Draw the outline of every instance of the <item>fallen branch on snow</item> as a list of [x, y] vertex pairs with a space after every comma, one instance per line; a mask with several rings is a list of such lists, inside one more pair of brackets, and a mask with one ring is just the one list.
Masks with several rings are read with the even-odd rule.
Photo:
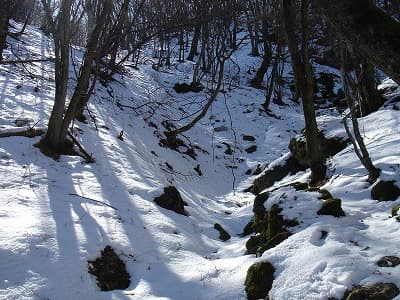
[[44, 129], [36, 129], [29, 127], [31, 128], [12, 127], [9, 127], [5, 128], [0, 128], [0, 138], [10, 137], [15, 136], [22, 136], [30, 138], [43, 135], [45, 131]]
[[49, 58], [45, 59], [25, 59], [6, 61], [8, 60], [0, 61], [0, 65], [12, 65], [28, 63], [48, 62], [53, 62], [56, 60], [53, 58]]
[[93, 199], [88, 197], [82, 196], [78, 194], [74, 193], [69, 193], [68, 195], [74, 196], [87, 200], [89, 200], [96, 203], [109, 207], [115, 210], [119, 210], [117, 208], [111, 205], [106, 203], [99, 200]]
[[88, 163], [94, 163], [95, 161], [91, 154], [89, 154], [77, 140], [70, 132], [68, 132], [68, 136], [72, 139], [73, 142], [79, 149], [80, 150], [83, 157], [86, 161]]

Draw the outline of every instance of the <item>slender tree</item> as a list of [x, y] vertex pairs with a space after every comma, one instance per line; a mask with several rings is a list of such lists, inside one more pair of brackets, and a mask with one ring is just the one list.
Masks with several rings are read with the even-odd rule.
[[8, 28], [9, 30], [9, 23], [11, 19], [15, 13], [18, 6], [22, 4], [18, 1], [9, 0], [5, 0], [1, 3], [0, 8], [0, 63], [2, 60], [3, 50], [5, 49], [7, 41], [7, 37], [9, 33]]
[[[298, 42], [297, 37], [296, 28], [299, 28], [296, 24], [296, 6], [294, 0], [283, 0], [283, 14], [288, 42], [289, 52], [290, 52], [294, 76], [297, 88], [300, 93], [302, 100], [304, 116], [305, 120], [307, 156], [311, 170], [311, 183], [317, 183], [325, 178], [326, 172], [326, 168], [320, 145], [319, 133], [317, 125], [313, 103], [313, 74], [308, 52], [308, 18], [309, 4], [308, 0], [302, 0], [301, 5], [301, 30], [302, 32], [301, 43]], [[299, 43], [301, 46], [299, 50]]]
[[[348, 67], [348, 58], [352, 51], [345, 49], [345, 46], [341, 46], [341, 59], [343, 83], [349, 108], [350, 110], [349, 114], [345, 116], [343, 122], [347, 133], [351, 141], [357, 156], [362, 164], [368, 172], [369, 176], [368, 181], [372, 183], [378, 179], [381, 171], [373, 164], [366, 146], [360, 131], [358, 119], [360, 112], [362, 102], [367, 102], [362, 100], [365, 95], [362, 87], [359, 86], [363, 83], [357, 80], [363, 80], [363, 78], [359, 76], [356, 71], [351, 71]], [[353, 130], [350, 129], [347, 122], [348, 117], [350, 117]]]
[[50, 117], [46, 134], [41, 144], [46, 145], [53, 151], [60, 152], [64, 149], [66, 138], [61, 136], [62, 126], [67, 93], [69, 70], [69, 55], [71, 35], [71, 20], [72, 0], [62, 0], [60, 6], [58, 13], [53, 20], [53, 8], [50, 0], [42, 0], [42, 4], [46, 13], [46, 17], [50, 25], [50, 29], [52, 33], [54, 42], [55, 62], [55, 96], [53, 108]]
[[[94, 65], [99, 58], [99, 47], [105, 25], [110, 22], [108, 16], [112, 11], [112, 0], [103, 0], [98, 2], [96, 17], [96, 23], [88, 40], [82, 65], [79, 72], [75, 89], [66, 111], [65, 112], [69, 70], [69, 55], [70, 47], [72, 22], [71, 15], [73, 0], [62, 0], [60, 9], [55, 19], [51, 21], [51, 25], [55, 48], [55, 72], [56, 90], [54, 106], [49, 120], [48, 129], [44, 138], [39, 142], [38, 147], [46, 154], [57, 156], [67, 150], [68, 152], [67, 141], [68, 127], [73, 119], [81, 112], [82, 108], [88, 101], [90, 94], [94, 87], [96, 79], [95, 74], [91, 85], [91, 76], [94, 70]], [[50, 3], [46, 0], [42, 0], [43, 5], [49, 18], [52, 16]]]

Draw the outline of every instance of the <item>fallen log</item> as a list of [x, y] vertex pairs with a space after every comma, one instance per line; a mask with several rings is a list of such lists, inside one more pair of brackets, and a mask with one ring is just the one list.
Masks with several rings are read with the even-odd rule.
[[23, 128], [17, 127], [9, 127], [5, 128], [0, 128], [0, 138], [3, 138], [17, 136], [21, 136], [31, 138], [43, 135], [45, 131], [44, 129], [43, 129]]

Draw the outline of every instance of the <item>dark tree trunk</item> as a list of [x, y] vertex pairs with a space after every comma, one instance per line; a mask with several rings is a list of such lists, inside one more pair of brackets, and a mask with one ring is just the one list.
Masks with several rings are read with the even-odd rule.
[[345, 40], [359, 53], [384, 72], [400, 85], [400, 57], [399, 53], [400, 45], [400, 23], [395, 21], [369, 0], [313, 0], [313, 4], [320, 9], [332, 25]]
[[[82, 111], [88, 100], [91, 92], [94, 87], [94, 82], [91, 86], [90, 82], [93, 65], [93, 61], [99, 56], [102, 49], [99, 46], [101, 34], [108, 19], [108, 15], [112, 9], [112, 0], [103, 0], [102, 13], [97, 15], [96, 20], [96, 24], [89, 39], [81, 68], [77, 80], [77, 84], [67, 110], [64, 115], [66, 100], [69, 70], [69, 56], [71, 32], [71, 14], [72, 0], [62, 0], [61, 7], [56, 22], [52, 22], [55, 48], [55, 70], [56, 90], [55, 101], [50, 118], [46, 135], [38, 146], [43, 150], [50, 150], [51, 154], [56, 156], [63, 153], [65, 149], [67, 138], [68, 128], [72, 120]], [[45, 7], [46, 1], [41, 0]], [[48, 16], [50, 16], [50, 10], [47, 11]]]
[[[48, 125], [48, 129], [43, 141], [46, 145], [54, 151], [61, 153], [65, 146], [65, 138], [61, 135], [66, 98], [69, 73], [69, 56], [71, 32], [71, 25], [70, 21], [72, 0], [62, 0], [60, 11], [57, 20], [51, 26], [53, 29], [55, 52], [55, 83], [56, 81], [55, 101]], [[51, 20], [51, 11], [44, 0], [42, 2], [46, 10], [47, 17]]]
[[5, 0], [0, 6], [0, 63], [2, 60], [3, 51], [6, 47], [6, 39], [7, 41], [8, 32], [9, 22], [15, 9], [17, 4], [10, 0]]
[[360, 111], [363, 116], [367, 115], [378, 110], [381, 105], [383, 104], [382, 99], [377, 88], [374, 66], [366, 60], [362, 58], [362, 62], [356, 70], [359, 79], [361, 100]]
[[255, 77], [250, 82], [253, 87], [260, 87], [262, 84], [265, 75], [271, 63], [272, 57], [272, 53], [271, 46], [268, 40], [268, 22], [265, 15], [264, 17], [263, 15], [262, 26], [262, 32], [264, 51], [262, 59], [262, 62], [256, 73]]
[[193, 61], [195, 56], [196, 54], [197, 56], [198, 47], [198, 43], [200, 38], [201, 28], [201, 22], [197, 22], [195, 26], [193, 37], [189, 54], [187, 58], [188, 60]]
[[322, 153], [320, 147], [319, 133], [316, 121], [315, 113], [313, 105], [313, 75], [311, 66], [308, 55], [308, 24], [307, 20], [308, 6], [307, 0], [302, 0], [302, 34], [301, 49], [298, 48], [298, 41], [296, 37], [296, 8], [294, 0], [283, 0], [283, 15], [287, 34], [289, 51], [291, 55], [292, 65], [297, 88], [301, 95], [305, 120], [307, 156], [311, 170], [311, 183], [317, 183], [325, 178], [326, 170]]
[[[349, 115], [344, 117], [343, 122], [347, 133], [353, 145], [356, 154], [360, 161], [368, 172], [369, 176], [368, 181], [372, 183], [379, 179], [380, 171], [373, 163], [370, 156], [360, 131], [358, 120], [359, 114], [359, 104], [362, 100], [362, 96], [363, 92], [360, 92], [360, 84], [352, 78], [352, 73], [348, 68], [349, 63], [346, 56], [350, 53], [343, 48], [346, 48], [342, 46], [341, 53], [341, 59], [343, 83], [350, 111]], [[348, 116], [351, 117], [353, 128], [352, 132], [347, 123]], [[359, 78], [358, 73], [354, 77]]]
[[3, 50], [6, 48], [6, 41], [8, 33], [9, 18], [5, 15], [3, 15], [3, 12], [0, 12], [0, 61], [2, 61]]
[[99, 43], [102, 32], [109, 19], [109, 14], [112, 9], [112, 0], [104, 0], [104, 5], [101, 14], [97, 16], [96, 23], [86, 46], [86, 50], [83, 61], [77, 81], [77, 84], [69, 104], [67, 111], [63, 120], [60, 135], [65, 141], [67, 137], [68, 128], [72, 121], [80, 114], [82, 114], [84, 108], [88, 102], [95, 85], [97, 79], [97, 75], [91, 80], [93, 68], [93, 63], [100, 58], [99, 55]]

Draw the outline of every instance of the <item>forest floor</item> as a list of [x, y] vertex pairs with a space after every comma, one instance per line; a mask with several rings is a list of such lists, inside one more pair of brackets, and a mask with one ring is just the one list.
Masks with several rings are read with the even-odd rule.
[[[379, 267], [376, 262], [383, 256], [400, 256], [400, 222], [391, 217], [391, 208], [400, 201], [380, 202], [371, 199], [371, 186], [367, 181], [367, 173], [358, 160], [351, 145], [327, 160], [329, 179], [322, 187], [341, 200], [346, 217], [318, 216], [317, 212], [322, 204], [317, 192], [297, 191], [289, 186], [276, 189], [265, 204], [266, 209], [279, 202], [285, 216], [299, 222], [288, 239], [259, 257], [245, 254], [247, 237], [239, 236], [252, 217], [254, 195], [246, 191], [257, 176], [248, 173], [275, 161], [288, 153], [288, 144], [304, 127], [301, 106], [289, 100], [290, 92], [285, 90], [284, 106], [271, 105], [272, 116], [260, 110], [265, 91], [249, 88], [249, 71], [256, 69], [260, 58], [249, 57], [246, 45], [235, 54], [234, 59], [241, 67], [238, 75], [233, 63], [226, 69], [231, 78], [206, 117], [182, 138], [185, 144], [175, 151], [160, 145], [166, 120], [176, 125], [185, 123], [200, 109], [207, 99], [206, 92], [178, 94], [172, 89], [176, 82], [190, 82], [193, 63], [175, 63], [156, 72], [148, 62], [141, 65], [137, 69], [126, 66], [126, 73], [105, 87], [99, 83], [88, 106], [91, 115], [85, 123], [74, 122], [74, 132], [77, 139], [95, 159], [94, 163], [84, 163], [80, 156], [63, 156], [57, 161], [43, 155], [34, 145], [40, 138], [12, 137], [0, 138], [0, 299], [246, 299], [244, 281], [249, 267], [257, 261], [268, 261], [275, 267], [274, 282], [269, 295], [271, 299], [339, 299], [354, 286], [386, 282], [400, 283], [400, 267], [390, 268]], [[14, 131], [18, 125], [46, 128], [54, 97], [53, 65], [50, 61], [26, 65], [0, 65], [0, 132]], [[375, 113], [360, 119], [362, 133], [374, 163], [382, 170], [380, 180], [393, 180], [400, 186], [400, 112], [388, 104]], [[107, 245], [111, 245], [124, 262], [131, 277], [130, 287], [125, 290], [103, 292], [97, 287], [95, 278], [88, 273], [88, 261], [94, 260]], [[20, 42], [13, 42], [14, 55], [9, 48], [5, 53], [10, 59], [16, 55], [33, 58], [51, 57], [51, 41], [30, 26]], [[155, 205], [154, 201], [170, 183], [177, 188], [188, 205], [184, 208], [189, 216], [180, 215]], [[332, 108], [318, 110], [318, 124], [327, 136], [345, 136], [341, 113]], [[286, 177], [275, 184], [273, 189], [297, 181], [306, 182], [310, 174], [309, 170]], [[215, 223], [220, 224], [232, 237], [229, 241], [221, 242]], [[80, 51], [74, 50], [75, 59], [80, 60]], [[255, 141], [245, 141], [244, 136], [253, 136]], [[258, 147], [251, 153], [245, 150], [252, 146]]]

